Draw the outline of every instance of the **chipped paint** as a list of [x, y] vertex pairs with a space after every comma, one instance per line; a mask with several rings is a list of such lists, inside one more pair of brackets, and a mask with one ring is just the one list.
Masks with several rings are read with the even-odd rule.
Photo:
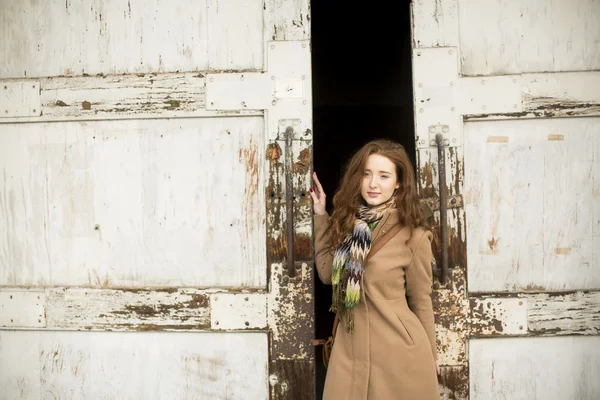
[[[39, 155], [44, 155], [50, 176], [38, 182], [57, 182], [74, 177], [56, 173], [75, 170], [94, 177], [74, 182], [73, 187], [93, 187], [93, 191], [65, 196], [78, 204], [87, 204], [95, 213], [49, 211], [56, 221], [84, 221], [75, 233], [53, 222], [52, 231], [64, 241], [76, 236], [78, 253], [69, 252], [55, 240], [49, 248], [68, 256], [58, 257], [46, 248], [49, 268], [34, 262], [41, 271], [64, 271], [30, 278], [46, 287], [47, 336], [66, 330], [149, 332], [130, 336], [147, 338], [165, 330], [179, 333], [160, 337], [188, 337], [180, 332], [209, 332], [203, 336], [219, 338], [256, 335], [252, 332], [229, 334], [233, 331], [260, 331], [261, 346], [233, 346], [261, 359], [255, 365], [261, 369], [253, 385], [227, 381], [240, 373], [230, 364], [243, 363], [229, 354], [206, 359], [196, 345], [173, 357], [180, 362], [173, 374], [185, 374], [184, 395], [174, 397], [240, 397], [239, 388], [250, 387], [249, 396], [266, 397], [255, 385], [271, 391], [271, 398], [314, 398], [313, 297], [312, 217], [309, 190], [312, 159], [310, 52], [310, 14], [308, 1], [290, 2], [274, 0], [246, 4], [243, 21], [239, 19], [238, 2], [211, 1], [199, 7], [207, 12], [197, 13], [198, 3], [165, 14], [167, 2], [160, 0], [144, 13], [131, 1], [112, 7], [114, 0], [100, 0], [83, 10], [74, 3], [25, 6], [70, 22], [70, 15], [83, 15], [74, 31], [90, 28], [90, 34], [98, 39], [99, 47], [76, 65], [68, 65], [71, 54], [79, 54], [80, 42], [64, 47], [65, 58], [31, 66], [30, 53], [23, 53], [24, 65], [16, 69], [13, 63], [0, 72], [48, 76], [39, 80], [41, 106], [25, 119], [5, 118], [1, 123], [41, 127], [51, 126], [60, 135], [41, 134], [52, 143], [39, 143]], [[246, 102], [231, 110], [208, 110], [206, 101], [208, 72], [246, 72], [267, 77], [263, 92], [269, 94], [271, 74], [284, 81], [295, 81], [302, 90], [302, 98], [285, 98], [250, 111]], [[195, 32], [180, 29], [178, 46], [167, 46], [147, 28], [147, 16], [156, 14], [154, 26], [163, 26], [165, 17], [183, 10], [192, 11]], [[292, 159], [283, 160], [282, 146], [273, 140], [270, 122], [282, 116], [298, 118], [293, 126]], [[45, 39], [26, 34], [29, 28], [18, 34], [38, 42], [37, 57], [47, 54], [60, 42], [55, 35], [56, 23]], [[146, 202], [132, 213], [123, 202], [114, 203], [106, 193], [111, 187], [133, 200], [141, 198]], [[204, 382], [227, 382], [224, 391], [208, 392], [200, 386]], [[232, 162], [226, 173], [214, 175], [205, 165], [221, 165]], [[142, 186], [114, 182], [115, 177], [138, 177]], [[276, 383], [267, 388], [262, 372], [277, 376]], [[223, 243], [238, 243], [237, 252], [222, 251]], [[118, 21], [122, 18], [136, 29], [121, 31]], [[210, 198], [192, 182], [212, 187]], [[105, 163], [105, 150], [122, 163]], [[223, 192], [212, 178], [234, 188]], [[57, 165], [48, 148], [63, 156]], [[197, 36], [197, 26], [202, 26], [210, 35]], [[127, 48], [131, 57], [112, 57]], [[209, 218], [189, 218], [188, 210]], [[189, 253], [202, 259], [200, 263], [183, 256]], [[284, 43], [263, 42], [271, 35]], [[114, 236], [131, 235], [133, 240], [116, 240]], [[231, 123], [251, 130], [229, 130]], [[185, 158], [192, 153], [200, 168]], [[242, 263], [230, 257], [243, 252]], [[62, 197], [62, 191], [50, 190], [51, 196]], [[109, 60], [101, 66], [94, 62], [95, 58]], [[181, 231], [195, 238], [189, 244]], [[92, 173], [91, 161], [102, 173]], [[31, 13], [21, 13], [11, 10], [29, 20]], [[119, 337], [118, 333], [94, 336]], [[96, 204], [76, 200], [92, 199]], [[45, 231], [51, 223], [43, 220]], [[217, 118], [232, 115], [243, 118]], [[238, 41], [241, 31], [246, 40]], [[189, 45], [191, 39], [201, 47]], [[201, 180], [192, 173], [200, 171]]]
[[[164, 397], [175, 399], [268, 399], [268, 338], [266, 332], [247, 332], [233, 333], [209, 332], [198, 334], [147, 332], [141, 334], [126, 332], [99, 333], [95, 332], [85, 332], [43, 331], [0, 331], [0, 360], [16, 359], [15, 367], [2, 370], [2, 398], [9, 399], [40, 398], [73, 399], [102, 398], [107, 399], [138, 399]], [[139, 375], [152, 378], [139, 380]]]
[[144, 331], [170, 329], [205, 330], [210, 328], [210, 306], [208, 294], [198, 290], [181, 289], [174, 291], [132, 291], [101, 289], [48, 289], [46, 313], [47, 319], [47, 328], [56, 329], [119, 330]]
[[[270, 278], [269, 324], [272, 334], [272, 357], [279, 359], [312, 359], [313, 350], [312, 345], [312, 306], [313, 302], [312, 291], [312, 262], [312, 231], [298, 233], [296, 228], [305, 225], [311, 226], [312, 217], [310, 200], [306, 193], [309, 183], [311, 159], [311, 142], [292, 140], [297, 125], [278, 124], [282, 132], [279, 137], [288, 141], [286, 146], [285, 141], [272, 143], [268, 146], [267, 155], [269, 162], [269, 174], [267, 190], [268, 223], [268, 258], [270, 266]], [[292, 253], [288, 253], [288, 237], [292, 237], [294, 246]], [[293, 221], [288, 224], [288, 207], [293, 207]], [[285, 187], [286, 179], [294, 183], [292, 189]], [[285, 164], [289, 165], [291, 177], [286, 177]], [[288, 254], [292, 254], [294, 262], [289, 266]], [[281, 147], [287, 147], [282, 159]], [[291, 234], [287, 231], [289, 227], [293, 227]], [[293, 193], [285, 193], [291, 189]]]
[[513, 75], [517, 80], [522, 79], [522, 110], [514, 110], [514, 112], [495, 112], [488, 109], [488, 113], [476, 113], [464, 116], [465, 120], [489, 120], [522, 119], [557, 117], [592, 116], [600, 114], [600, 73], [596, 71], [583, 71], [579, 72], [566, 72], [540, 73]]
[[440, 368], [439, 384], [440, 386], [440, 400], [469, 400], [468, 373], [468, 369], [463, 366], [447, 366]]
[[470, 337], [504, 335], [523, 335], [527, 333], [527, 300], [516, 298], [487, 298], [469, 298], [469, 333]]
[[469, 304], [466, 298], [465, 289], [464, 271], [463, 268], [455, 268], [450, 270], [449, 280], [446, 286], [440, 288], [437, 282], [438, 287], [435, 291], [433, 297], [433, 303], [435, 312], [437, 337], [438, 358], [441, 365], [462, 365], [466, 364], [466, 345], [468, 329], [467, 317], [469, 309]]
[[[446, 207], [448, 209], [459, 208], [463, 207], [463, 199], [461, 195], [452, 195], [447, 198]], [[430, 198], [421, 199], [421, 201], [427, 202], [429, 207], [432, 211], [439, 211], [440, 207], [440, 201], [439, 197], [434, 197]]]
[[[430, 74], [420, 73], [415, 88], [418, 184], [420, 197], [435, 210], [430, 221], [439, 226], [438, 160], [427, 139], [426, 131], [418, 128], [442, 122], [452, 126], [445, 136], [451, 146], [445, 154], [447, 195], [465, 196], [463, 205], [448, 205], [448, 252], [451, 280], [445, 285], [434, 282], [434, 300], [439, 361], [443, 365], [440, 383], [442, 399], [467, 399], [475, 394], [479, 398], [516, 396], [510, 368], [504, 368], [503, 387], [494, 386], [500, 381], [498, 366], [480, 371], [481, 361], [466, 352], [470, 338], [497, 338], [480, 342], [491, 346], [505, 340], [504, 354], [512, 348], [504, 336], [597, 335], [600, 328], [597, 292], [551, 293], [578, 288], [597, 290], [597, 275], [590, 272], [598, 251], [590, 244], [596, 237], [590, 218], [594, 221], [597, 209], [583, 206], [596, 203], [597, 191], [593, 182], [597, 140], [586, 133], [595, 131], [598, 122], [591, 118], [545, 118], [600, 115], [600, 74], [592, 66], [572, 69], [572, 57], [555, 57], [552, 51], [543, 60], [533, 59], [529, 49], [547, 45], [562, 54], [579, 54], [570, 48], [589, 44], [588, 24], [573, 32], [571, 23], [552, 24], [551, 34], [540, 42], [533, 35], [524, 41], [501, 40], [489, 45], [489, 34], [511, 38], [518, 31], [498, 29], [497, 12], [490, 12], [490, 4], [495, 10], [502, 2], [459, 4], [455, 1], [426, 1], [413, 1], [413, 51], [417, 61], [440, 49], [450, 54], [456, 50], [460, 52], [459, 70], [456, 79], [450, 68], [439, 68]], [[544, 8], [544, 18], [540, 21], [534, 8], [523, 11], [524, 0], [510, 6], [520, 10], [519, 26], [527, 31], [547, 27], [550, 20], [561, 21], [562, 9], [555, 0]], [[431, 99], [439, 107], [434, 110], [417, 106], [425, 99], [419, 94], [431, 85]], [[469, 35], [466, 48], [458, 34], [463, 25], [470, 31], [483, 31], [485, 35]], [[527, 57], [510, 57], [511, 52], [478, 51], [504, 45]], [[548, 210], [559, 210], [570, 215], [568, 224]], [[573, 171], [573, 164], [581, 174], [571, 174], [569, 180], [559, 179], [565, 171]], [[437, 265], [441, 264], [439, 243], [434, 243], [433, 249]], [[522, 388], [531, 387], [531, 371], [527, 370]], [[579, 2], [575, 8], [589, 12], [591, 2]], [[499, 120], [541, 118], [525, 126], [527, 121], [504, 122]], [[463, 146], [453, 147], [455, 134], [465, 141]], [[577, 58], [576, 63], [590, 62], [589, 55]], [[521, 73], [527, 71], [555, 71], [578, 72]], [[530, 67], [541, 62], [548, 64], [548, 68]], [[485, 123], [463, 123], [463, 121], [492, 120]], [[515, 360], [497, 353], [498, 360]], [[577, 193], [577, 208], [573, 199], [568, 193]], [[452, 128], [453, 117], [461, 122]], [[447, 111], [440, 104], [455, 106]], [[551, 185], [553, 196], [545, 193]], [[466, 173], [463, 156], [467, 159], [468, 167]], [[467, 260], [467, 233], [469, 238], [469, 251]], [[578, 387], [591, 387], [587, 382]]]
[[315, 372], [314, 362], [279, 360], [275, 360], [270, 362], [270, 371], [272, 371], [269, 378], [270, 389], [270, 400], [315, 400], [313, 377]]
[[419, 191], [422, 197], [433, 197], [436, 193], [434, 189], [433, 183], [433, 179], [434, 171], [437, 171], [436, 165], [430, 162], [426, 162], [419, 174], [420, 179], [419, 180], [421, 186]]
[[[598, 118], [558, 118], [541, 120], [500, 121], [469, 123], [464, 128], [464, 151], [469, 161], [465, 176], [471, 195], [471, 202], [464, 207], [469, 223], [465, 225], [469, 241], [468, 251], [469, 263], [469, 291], [485, 293], [496, 292], [560, 291], [578, 289], [594, 290], [600, 286], [600, 276], [589, 270], [596, 260], [600, 247], [591, 245], [596, 237], [593, 221], [597, 220], [598, 208], [592, 206], [597, 202], [593, 193], [599, 170], [595, 168], [599, 140], [593, 133], [597, 130]], [[487, 143], [486, 136], [501, 133], [510, 140], [500, 145]], [[549, 135], [563, 135], [563, 140], [548, 140]]]
[[293, 1], [279, 0], [268, 0], [264, 2], [265, 15], [267, 19], [265, 24], [267, 31], [265, 33], [270, 40], [278, 41], [301, 40], [308, 40], [310, 37], [311, 17], [310, 12], [310, 5], [308, 0]]
[[535, 335], [600, 335], [600, 292], [576, 292], [574, 293], [544, 293], [527, 296], [528, 322], [529, 333]]
[[[270, 280], [268, 303], [268, 324], [271, 335], [271, 358], [270, 369], [271, 399], [313, 399], [313, 393], [305, 389], [313, 387], [312, 378], [314, 371], [314, 349], [312, 342], [314, 335], [314, 321], [312, 229], [312, 206], [307, 192], [310, 185], [310, 176], [312, 160], [312, 141], [292, 139], [298, 137], [297, 130], [301, 125], [288, 120], [277, 124], [280, 130], [277, 136], [282, 140], [269, 143], [266, 152], [268, 163], [268, 182], [266, 190], [268, 259]], [[288, 252], [289, 238], [293, 239], [293, 250]], [[290, 215], [293, 219], [291, 223], [287, 222]], [[293, 261], [288, 259], [291, 253]], [[293, 231], [287, 232], [291, 226]]]
[[50, 120], [79, 118], [90, 116], [109, 118], [140, 115], [151, 115], [168, 113], [188, 113], [200, 111], [205, 108], [205, 79], [198, 77], [196, 73], [187, 73], [183, 74], [140, 74], [66, 78], [60, 77], [40, 79], [42, 110], [45, 119]]

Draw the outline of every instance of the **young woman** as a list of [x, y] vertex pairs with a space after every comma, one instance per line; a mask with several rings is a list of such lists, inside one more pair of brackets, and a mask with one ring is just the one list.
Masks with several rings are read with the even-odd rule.
[[[323, 400], [438, 400], [439, 394], [436, 372], [437, 364], [434, 318], [431, 299], [432, 275], [431, 234], [418, 206], [414, 171], [405, 150], [401, 145], [385, 140], [377, 140], [364, 145], [350, 160], [339, 188], [334, 197], [334, 209], [330, 218], [325, 211], [326, 196], [315, 172], [313, 176], [315, 188], [310, 191], [314, 206], [316, 261], [319, 277], [324, 283], [333, 285], [332, 309], [341, 317], [328, 367]], [[370, 248], [388, 231], [399, 223], [402, 229], [365, 263]]]

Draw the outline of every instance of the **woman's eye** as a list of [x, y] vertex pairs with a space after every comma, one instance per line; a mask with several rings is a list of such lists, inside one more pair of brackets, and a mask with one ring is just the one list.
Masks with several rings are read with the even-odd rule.
[[369, 174], [370, 173], [366, 172], [365, 171], [364, 176], [369, 176]]
[[384, 179], [388, 179], [390, 177], [385, 175], [384, 175], [380, 178]]

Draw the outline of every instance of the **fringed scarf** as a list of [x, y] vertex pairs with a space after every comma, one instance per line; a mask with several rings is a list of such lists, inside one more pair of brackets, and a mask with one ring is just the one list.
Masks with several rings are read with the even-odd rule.
[[360, 205], [357, 212], [357, 218], [354, 223], [353, 231], [347, 235], [341, 246], [334, 252], [332, 276], [333, 295], [331, 311], [339, 313], [340, 320], [345, 320], [346, 332], [354, 332], [354, 319], [353, 310], [360, 300], [360, 284], [364, 268], [364, 262], [371, 248], [371, 226], [380, 221], [386, 210], [395, 207], [394, 197], [391, 200], [376, 207], [371, 207]]

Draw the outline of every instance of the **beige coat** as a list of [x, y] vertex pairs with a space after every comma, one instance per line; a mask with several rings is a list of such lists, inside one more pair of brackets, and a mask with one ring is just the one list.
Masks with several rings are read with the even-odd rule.
[[[434, 320], [431, 297], [432, 276], [431, 271], [432, 252], [431, 247], [431, 233], [421, 228], [414, 230], [407, 245], [411, 229], [404, 228], [367, 262], [361, 282], [361, 300], [354, 310], [355, 322], [355, 331], [352, 335], [345, 331], [343, 321], [339, 324], [326, 378], [323, 400], [439, 400], [439, 391], [435, 369], [436, 349]], [[316, 260], [319, 277], [326, 284], [331, 284], [332, 254], [329, 250], [330, 240], [328, 215], [315, 216], [315, 236]], [[398, 210], [391, 210], [386, 212], [372, 234], [372, 244], [399, 221]]]

